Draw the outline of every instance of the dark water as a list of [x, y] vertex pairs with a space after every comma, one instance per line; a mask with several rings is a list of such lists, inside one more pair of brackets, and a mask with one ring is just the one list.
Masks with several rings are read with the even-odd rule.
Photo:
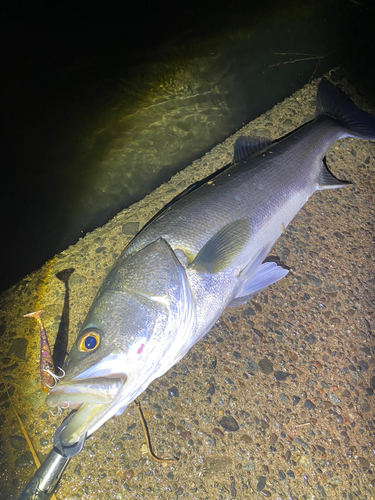
[[94, 228], [103, 224], [120, 210], [138, 200], [234, 132], [306, 83], [337, 65], [345, 66], [349, 76], [362, 82], [367, 92], [373, 82], [371, 27], [375, 16], [371, 5], [332, 0], [312, 2], [305, 6], [298, 2], [262, 2], [260, 6], [241, 0], [227, 4], [207, 1], [200, 2], [144, 2], [137, 7], [113, 2], [39, 3], [2, 3], [2, 72], [3, 90], [1, 98], [1, 199], [2, 268], [0, 291], [14, 283]]

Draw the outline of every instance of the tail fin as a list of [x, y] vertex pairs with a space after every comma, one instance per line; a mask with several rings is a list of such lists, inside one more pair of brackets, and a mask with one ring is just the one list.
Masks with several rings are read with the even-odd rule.
[[341, 90], [323, 77], [318, 86], [316, 116], [325, 114], [340, 122], [347, 132], [344, 136], [351, 137], [356, 137], [371, 140], [375, 140], [375, 117], [368, 113], [358, 108], [348, 96]]

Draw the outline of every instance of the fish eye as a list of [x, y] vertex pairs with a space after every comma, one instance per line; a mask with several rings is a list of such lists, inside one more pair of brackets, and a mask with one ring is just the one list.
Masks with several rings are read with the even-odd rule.
[[90, 352], [94, 350], [99, 346], [100, 342], [100, 336], [99, 332], [93, 329], [91, 329], [83, 333], [83, 334], [79, 340], [77, 346], [79, 351], [82, 352]]

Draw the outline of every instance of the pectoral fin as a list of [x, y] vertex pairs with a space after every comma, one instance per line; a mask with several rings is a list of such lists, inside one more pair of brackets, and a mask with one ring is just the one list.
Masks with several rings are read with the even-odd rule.
[[213, 274], [228, 268], [235, 259], [240, 253], [249, 240], [251, 232], [250, 222], [246, 219], [231, 222], [214, 234], [211, 238], [203, 247], [196, 256], [189, 268], [208, 273]]

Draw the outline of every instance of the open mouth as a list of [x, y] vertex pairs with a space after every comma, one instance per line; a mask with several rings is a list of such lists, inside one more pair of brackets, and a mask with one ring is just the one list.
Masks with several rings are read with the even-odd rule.
[[90, 434], [106, 420], [106, 416], [111, 409], [117, 405], [117, 398], [126, 381], [126, 377], [106, 377], [102, 377], [72, 380], [67, 382], [61, 381], [54, 388], [50, 390], [46, 399], [46, 403], [50, 406], [57, 407], [65, 407], [78, 410], [64, 429], [61, 435], [61, 441], [66, 446], [76, 443], [84, 433]]

